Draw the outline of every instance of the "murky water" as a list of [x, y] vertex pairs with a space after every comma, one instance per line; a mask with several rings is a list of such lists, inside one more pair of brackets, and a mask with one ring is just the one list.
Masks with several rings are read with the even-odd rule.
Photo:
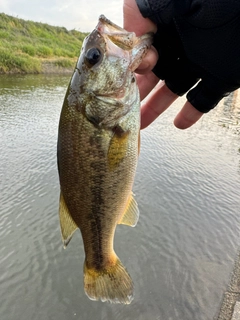
[[58, 217], [59, 188], [56, 161], [56, 146], [58, 122], [61, 106], [68, 82], [69, 76], [0, 76], [0, 244], [0, 320], [69, 320], [73, 319], [90, 320], [94, 319], [125, 320], [212, 320], [217, 314], [230, 277], [236, 255], [239, 248], [240, 213], [240, 93], [232, 95], [190, 129], [181, 132], [172, 125], [173, 117], [185, 99], [180, 100], [154, 123], [142, 133], [142, 148], [134, 188], [141, 214], [139, 224], [133, 229], [122, 225], [118, 226], [115, 239], [115, 250], [135, 281], [135, 298], [131, 305], [123, 306], [90, 301], [84, 294], [82, 268], [84, 258], [81, 234], [76, 234], [66, 250], [62, 248]]

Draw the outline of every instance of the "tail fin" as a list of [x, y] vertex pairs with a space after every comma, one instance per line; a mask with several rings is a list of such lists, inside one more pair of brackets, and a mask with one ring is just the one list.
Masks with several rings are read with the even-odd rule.
[[117, 258], [115, 265], [99, 271], [87, 268], [86, 263], [84, 265], [84, 287], [86, 295], [92, 300], [100, 300], [104, 302], [107, 301], [111, 303], [115, 303], [130, 304], [133, 299], [133, 283], [131, 278], [119, 259]]

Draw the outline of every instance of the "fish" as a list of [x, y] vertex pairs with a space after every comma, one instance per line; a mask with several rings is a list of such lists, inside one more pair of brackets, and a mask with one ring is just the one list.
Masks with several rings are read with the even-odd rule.
[[101, 15], [96, 27], [84, 40], [80, 54], [63, 102], [59, 123], [57, 150], [57, 155], [60, 189], [59, 219], [64, 247], [68, 245], [75, 231], [79, 228], [82, 236], [85, 254], [84, 270], [84, 289], [87, 296], [92, 300], [99, 300], [114, 303], [129, 304], [133, 299], [133, 282], [128, 272], [116, 254], [113, 246], [115, 230], [118, 224], [124, 224], [132, 227], [136, 225], [139, 217], [139, 209], [132, 192], [132, 188], [137, 165], [140, 142], [140, 101], [139, 92], [134, 71], [139, 65], [150, 47], [152, 42], [152, 35], [148, 34], [138, 37], [132, 32], [128, 32]]

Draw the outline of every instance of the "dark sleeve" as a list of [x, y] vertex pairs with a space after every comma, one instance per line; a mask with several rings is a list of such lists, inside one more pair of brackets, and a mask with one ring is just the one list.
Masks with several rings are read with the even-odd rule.
[[[153, 44], [159, 52], [159, 60], [153, 71], [159, 78], [164, 80], [169, 88], [174, 92], [181, 95], [188, 91], [187, 98], [193, 104], [195, 108], [202, 112], [207, 112], [214, 107], [226, 95], [240, 87], [240, 1], [234, 0], [181, 0], [136, 0], [139, 8], [143, 16], [149, 18], [158, 25], [158, 29]], [[192, 90], [191, 88], [198, 82], [198, 83]]]
[[181, 14], [183, 14], [189, 10], [190, 4], [193, 1], [187, 0], [161, 0], [156, 1], [152, 0], [136, 0], [138, 6], [143, 17], [148, 18], [157, 24], [166, 24], [170, 22], [173, 18], [175, 16]]

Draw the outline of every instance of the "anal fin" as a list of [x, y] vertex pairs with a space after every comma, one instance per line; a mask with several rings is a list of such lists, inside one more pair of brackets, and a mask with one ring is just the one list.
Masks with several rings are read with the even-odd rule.
[[72, 237], [74, 232], [79, 228], [73, 220], [68, 209], [62, 194], [61, 192], [60, 195], [59, 214], [61, 230], [63, 243], [65, 249]]
[[133, 196], [133, 195], [132, 191], [123, 215], [119, 221], [118, 224], [124, 224], [133, 227], [135, 227], [138, 221], [139, 217], [139, 211], [137, 203]]

